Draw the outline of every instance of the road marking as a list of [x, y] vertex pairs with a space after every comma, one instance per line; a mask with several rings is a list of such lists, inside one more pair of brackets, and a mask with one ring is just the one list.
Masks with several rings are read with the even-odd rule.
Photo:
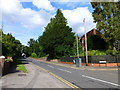
[[58, 79], [70, 87], [76, 90], [82, 90], [82, 89], [75, 85], [66, 80], [61, 77], [60, 77], [53, 73], [37, 65], [33, 63], [31, 64], [33, 64], [44, 71], [50, 74]]
[[85, 75], [81, 75], [84, 77], [98, 81], [110, 84], [116, 86], [120, 86], [120, 85], [110, 82], [99, 79], [88, 76]]
[[[54, 64], [52, 65], [57, 65], [65, 67], [70, 68], [81, 70], [85, 70], [98, 71], [107, 71], [105, 70], [109, 71], [107, 70], [113, 71], [111, 70], [115, 71], [120, 69], [119, 68], [109, 69], [93, 69], [81, 68], [70, 66], [61, 65], [56, 63], [48, 62], [44, 62], [45, 63]], [[37, 60], [34, 58], [32, 58], [32, 60]], [[42, 62], [44, 61], [40, 61]], [[30, 57], [30, 59], [31, 59], [31, 58]]]
[[54, 68], [54, 67], [50, 65], [46, 65], [49, 67]]
[[58, 70], [64, 71], [69, 73], [73, 73], [71, 72], [70, 71], [58, 68]]

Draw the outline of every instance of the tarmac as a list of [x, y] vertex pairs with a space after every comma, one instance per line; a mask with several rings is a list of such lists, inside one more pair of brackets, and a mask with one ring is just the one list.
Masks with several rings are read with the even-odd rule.
[[27, 73], [19, 72], [10, 73], [4, 76], [0, 79], [0, 87], [3, 88], [70, 88], [70, 87], [56, 78], [52, 75], [47, 72], [46, 72], [30, 62], [27, 64], [25, 64], [26, 70], [27, 68]]
[[[102, 67], [88, 66], [82, 66], [82, 65], [78, 67], [77, 68], [76, 64], [66, 64], [58, 62], [49, 61], [45, 61], [47, 60], [45, 59], [41, 58], [43, 59], [36, 59], [36, 60], [40, 60], [39, 61], [48, 63], [57, 65], [65, 67], [77, 69], [84, 70], [120, 70], [120, 66], [118, 67]], [[35, 58], [33, 59], [35, 60]]]

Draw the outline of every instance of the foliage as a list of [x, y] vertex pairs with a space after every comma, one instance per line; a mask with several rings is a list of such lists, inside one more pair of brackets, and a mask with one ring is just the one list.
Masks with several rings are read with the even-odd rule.
[[106, 49], [106, 54], [108, 55], [112, 55], [119, 54], [119, 53], [115, 48], [112, 50], [108, 49], [107, 51]]
[[29, 51], [30, 48], [27, 46], [22, 45], [23, 49], [23, 53], [27, 54], [26, 55], [26, 57], [29, 57], [31, 54]]
[[56, 13], [55, 18], [51, 18], [50, 23], [47, 23], [49, 24], [45, 27], [45, 31], [44, 31], [42, 36], [38, 39], [40, 43], [42, 46], [43, 52], [46, 52], [44, 53], [49, 54], [48, 58], [52, 59], [54, 58], [58, 58], [64, 56], [70, 56], [72, 52], [73, 43], [75, 39], [74, 34], [75, 33], [70, 32], [73, 30], [68, 26], [67, 25], [67, 21], [63, 15], [63, 14], [59, 8], [57, 11], [57, 15]]
[[92, 35], [94, 36], [91, 36], [87, 38], [88, 44], [88, 50], [105, 50], [106, 49], [105, 45], [106, 47], [106, 41], [105, 43], [104, 39], [97, 35]]
[[[74, 56], [77, 56], [77, 42], [75, 38], [73, 45], [72, 51]], [[78, 36], [78, 49], [79, 53], [78, 51], [79, 55], [81, 53], [83, 53], [82, 47], [80, 41], [79, 40], [80, 38]]]
[[9, 62], [13, 62], [13, 59], [5, 59], [5, 61]]
[[23, 64], [18, 64], [17, 66], [17, 70], [25, 72], [27, 72], [27, 70]]
[[98, 26], [96, 26], [99, 31], [103, 34], [102, 36], [106, 41], [108, 44], [108, 49], [112, 50], [115, 44], [116, 39], [117, 40], [120, 40], [120, 34], [119, 25], [119, 21], [120, 7], [119, 8], [120, 2], [113, 2], [115, 3], [111, 2], [91, 2], [92, 6], [94, 10], [93, 14], [94, 20], [95, 23], [96, 21], [97, 25]]
[[21, 55], [21, 45], [20, 41], [15, 39], [16, 38], [12, 36], [12, 34], [7, 33], [9, 34], [4, 34], [2, 31], [2, 54], [5, 56], [10, 56], [14, 59], [19, 58]]
[[106, 54], [108, 55], [112, 55], [112, 50], [108, 49], [107, 51], [106, 49]]
[[[88, 50], [88, 56], [95, 56], [102, 55], [106, 55], [105, 51], [94, 50], [90, 50], [89, 52]], [[86, 54], [85, 53], [81, 53], [80, 56], [85, 56]]]
[[28, 43], [29, 47], [26, 47], [26, 52], [25, 50], [26, 53], [29, 52], [28, 55], [30, 55], [35, 52], [36, 53], [38, 57], [42, 57], [46, 55], [43, 51], [43, 47], [41, 45], [38, 40], [40, 39], [37, 40], [31, 39], [30, 40]]
[[37, 54], [35, 53], [33, 53], [32, 52], [31, 57], [36, 58], [37, 58]]

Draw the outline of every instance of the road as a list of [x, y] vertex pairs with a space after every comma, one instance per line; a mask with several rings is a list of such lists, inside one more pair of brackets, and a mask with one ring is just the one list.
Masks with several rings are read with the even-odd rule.
[[116, 70], [111, 70], [113, 71], [107, 70], [102, 71], [92, 70], [93, 71], [89, 70], [82, 70], [70, 68], [57, 65], [53, 64], [51, 64], [35, 60], [31, 59], [26, 59], [29, 61], [49, 71], [59, 76], [68, 81], [81, 88], [85, 90], [88, 88], [90, 89], [91, 87], [91, 90], [95, 89], [98, 90], [98, 88], [102, 90], [119, 90], [114, 88], [118, 88], [120, 85], [119, 83], [118, 85], [118, 71]]

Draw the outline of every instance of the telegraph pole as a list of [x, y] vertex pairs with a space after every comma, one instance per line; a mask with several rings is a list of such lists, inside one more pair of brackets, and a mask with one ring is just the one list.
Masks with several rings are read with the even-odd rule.
[[79, 55], [78, 42], [78, 35], [76, 33], [76, 38], [77, 50], [77, 56], [76, 63], [76, 67], [79, 67]]
[[79, 55], [78, 44], [78, 35], [76, 35], [76, 39], [77, 45], [77, 56], [79, 59]]
[[85, 38], [85, 44], [86, 56], [86, 67], [88, 64], [88, 58], [87, 45], [87, 39], [86, 30], [86, 26], [85, 17], [83, 21], [84, 22], [84, 26]]

